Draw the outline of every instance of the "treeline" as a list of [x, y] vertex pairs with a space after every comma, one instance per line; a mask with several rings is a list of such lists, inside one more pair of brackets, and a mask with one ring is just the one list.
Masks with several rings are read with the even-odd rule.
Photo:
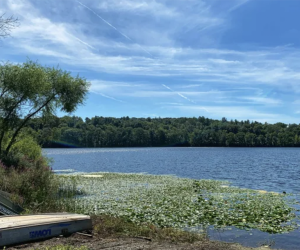
[[170, 146], [192, 146], [197, 147], [201, 146], [214, 147], [277, 147], [281, 146], [286, 147], [300, 146], [300, 125], [279, 123], [273, 124], [245, 121], [240, 121], [234, 120], [229, 121], [225, 118], [218, 120], [209, 119], [204, 117], [194, 118], [134, 118], [124, 117], [120, 118], [102, 117], [97, 117], [83, 119], [75, 116], [71, 117], [66, 116], [64, 117], [53, 117], [46, 121], [41, 118], [35, 118], [30, 121], [28, 126], [39, 142], [44, 147], [147, 147]]

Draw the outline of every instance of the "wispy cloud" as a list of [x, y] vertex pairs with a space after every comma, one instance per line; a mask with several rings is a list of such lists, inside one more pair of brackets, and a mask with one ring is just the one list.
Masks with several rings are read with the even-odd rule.
[[115, 30], [124, 37], [130, 41], [133, 41], [130, 38], [121, 32], [114, 26], [107, 21], [95, 12], [93, 10], [82, 3], [78, 1], [75, 2], [79, 3], [82, 6], [90, 11], [99, 18], [105, 23], [109, 26]]
[[[219, 1], [197, 0], [176, 1], [172, 0], [157, 1], [139, 0], [101, 0], [60, 1], [50, 0], [46, 2], [30, 0], [7, 0], [2, 3], [0, 9], [19, 17], [21, 25], [12, 32], [12, 37], [5, 40], [1, 48], [1, 55], [4, 60], [24, 61], [26, 57], [39, 60], [42, 64], [53, 65], [59, 64], [75, 73], [81, 72], [93, 83], [89, 92], [117, 102], [145, 104], [151, 111], [143, 113], [161, 114], [159, 108], [164, 107], [171, 112], [163, 114], [188, 114], [193, 115], [204, 112], [216, 117], [228, 116], [242, 118], [248, 115], [252, 119], [264, 119], [264, 114], [268, 122], [277, 120], [280, 114], [286, 119], [290, 119], [287, 113], [295, 114], [297, 101], [293, 104], [300, 92], [300, 78], [299, 49], [290, 44], [277, 46], [264, 46], [242, 44], [238, 46], [228, 46], [221, 41], [231, 27], [231, 17], [247, 7], [248, 0]], [[225, 106], [223, 113], [221, 104]], [[150, 107], [158, 109], [152, 111]], [[243, 106], [233, 108], [237, 105]]]
[[239, 99], [248, 100], [246, 101], [251, 101], [251, 103], [256, 104], [273, 105], [277, 105], [282, 103], [282, 101], [277, 99], [269, 98], [260, 97], [250, 96], [245, 96], [247, 97], [242, 97]]
[[[7, 53], [28, 55], [51, 56], [53, 60], [76, 67], [90, 70], [116, 74], [126, 74], [150, 76], [187, 76], [193, 81], [224, 83], [235, 83], [239, 85], [245, 85], [250, 83], [254, 85], [269, 84], [285, 87], [289, 85], [293, 91], [300, 91], [298, 84], [300, 79], [299, 66], [296, 59], [300, 57], [300, 52], [290, 46], [281, 48], [264, 48], [254, 51], [244, 51], [208, 48], [193, 48], [189, 46], [181, 46], [173, 41], [163, 46], [156, 37], [151, 39], [152, 43], [141, 45], [125, 34], [85, 4], [80, 2], [81, 6], [88, 9], [93, 15], [97, 15], [111, 29], [122, 33], [129, 43], [123, 43], [113, 38], [105, 37], [106, 43], [102, 42], [102, 37], [88, 36], [74, 25], [70, 23], [58, 23], [42, 16], [41, 12], [34, 7], [30, 1], [7, 1], [7, 8], [21, 16], [22, 20], [22, 25], [12, 33], [13, 38], [7, 41], [14, 49]], [[208, 5], [203, 2], [198, 4], [193, 0], [192, 3], [196, 9], [201, 5], [204, 9], [204, 15], [210, 15]], [[137, 2], [131, 3], [144, 8], [153, 8], [145, 2], [141, 5]], [[143, 24], [134, 34], [144, 33]], [[192, 12], [191, 8], [181, 10], [187, 15]], [[169, 35], [168, 41], [175, 39], [170, 32], [163, 32]], [[179, 14], [175, 10], [180, 7], [173, 4], [172, 12]], [[100, 6], [109, 8], [110, 2], [105, 2]], [[129, 22], [127, 30], [132, 30], [132, 22]], [[84, 9], [80, 8], [76, 14], [81, 13]], [[145, 53], [141, 53], [141, 49], [148, 53], [146, 58]], [[97, 26], [91, 26], [91, 29], [97, 29]], [[111, 4], [119, 4], [118, 0]], [[153, 59], [147, 56], [153, 54]], [[126, 0], [125, 5], [131, 4]], [[155, 29], [151, 26], [146, 28]]]
[[[274, 123], [286, 120], [293, 121], [293, 122], [297, 120], [289, 116], [276, 113], [270, 113], [259, 111], [253, 107], [241, 106], [240, 107], [234, 106], [206, 106], [205, 108], [209, 110], [210, 116], [215, 118], [220, 119], [220, 117], [225, 117], [228, 119], [246, 120], [263, 122]], [[173, 108], [182, 110], [186, 113], [192, 114], [196, 114], [197, 112], [201, 112], [203, 110], [203, 106], [173, 106]]]
[[123, 1], [115, 0], [110, 0], [108, 1], [104, 1], [98, 2], [97, 8], [101, 10], [113, 12], [119, 11], [124, 13], [131, 12], [140, 12], [149, 13], [161, 16], [169, 16], [173, 17], [179, 14], [174, 8], [170, 7], [169, 7], [158, 1], [138, 0], [121, 0]]
[[[84, 7], [90, 11], [103, 21], [105, 23], [120, 34], [124, 37], [131, 42], [135, 42], [133, 40], [123, 33], [113, 25], [107, 21], [94, 11], [90, 8], [78, 1], [75, 2], [77, 2]], [[151, 56], [154, 56], [151, 53], [138, 44], [137, 44], [142, 50]]]

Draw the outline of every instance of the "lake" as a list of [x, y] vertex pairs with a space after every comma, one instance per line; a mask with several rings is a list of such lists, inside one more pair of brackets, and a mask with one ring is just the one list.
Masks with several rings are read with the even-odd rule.
[[[97, 149], [93, 148], [85, 149], [71, 148], [73, 149], [43, 149], [45, 155], [53, 159], [52, 167], [54, 171], [71, 169], [77, 172], [112, 172], [135, 173], [145, 173], [159, 175], [175, 175], [179, 177], [183, 177], [197, 179], [207, 179], [224, 180], [228, 181], [235, 186], [254, 189], [271, 191], [292, 193], [299, 197], [300, 189], [300, 148], [105, 148]], [[272, 243], [275, 247], [285, 249], [300, 249], [300, 244], [299, 229], [288, 234], [278, 235], [271, 235], [255, 230], [250, 232], [234, 229], [234, 230], [222, 232], [211, 230], [210, 235], [212, 239], [234, 242], [239, 242], [245, 245], [252, 246], [257, 246], [262, 243]]]

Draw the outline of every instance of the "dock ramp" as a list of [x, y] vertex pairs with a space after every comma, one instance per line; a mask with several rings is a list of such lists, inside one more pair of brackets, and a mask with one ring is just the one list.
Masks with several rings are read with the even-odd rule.
[[85, 215], [64, 213], [59, 213], [55, 214], [47, 214], [29, 215], [7, 216], [0, 216], [0, 247], [22, 244], [28, 242], [46, 239], [61, 235], [68, 235], [77, 232], [88, 230], [92, 230], [92, 223], [90, 217]]

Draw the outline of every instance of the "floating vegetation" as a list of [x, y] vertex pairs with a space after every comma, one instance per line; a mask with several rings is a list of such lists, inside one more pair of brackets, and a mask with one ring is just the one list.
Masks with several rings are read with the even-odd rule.
[[58, 173], [63, 172], [68, 173], [75, 172], [75, 170], [73, 169], [64, 169], [62, 170], [53, 170], [53, 172]]
[[104, 176], [102, 175], [94, 175], [96, 174], [92, 175], [85, 174], [80, 176], [83, 176], [81, 177], [92, 178], [101, 178]]
[[[188, 228], [193, 228], [211, 225], [218, 227], [234, 226], [244, 229], [258, 229], [265, 232], [274, 233], [280, 233], [292, 231], [297, 228], [295, 209], [292, 204], [292, 200], [288, 196], [276, 193], [251, 190], [232, 187], [226, 182], [211, 180], [196, 180], [180, 178], [173, 176], [159, 176], [139, 174], [100, 173], [88, 174], [62, 175], [64, 185], [74, 185], [75, 179], [79, 189], [84, 195], [76, 196], [73, 206], [73, 211], [91, 214], [107, 214], [118, 217], [124, 217], [135, 223], [151, 223], [161, 227]], [[98, 176], [102, 178], [85, 178], [88, 176]]]

